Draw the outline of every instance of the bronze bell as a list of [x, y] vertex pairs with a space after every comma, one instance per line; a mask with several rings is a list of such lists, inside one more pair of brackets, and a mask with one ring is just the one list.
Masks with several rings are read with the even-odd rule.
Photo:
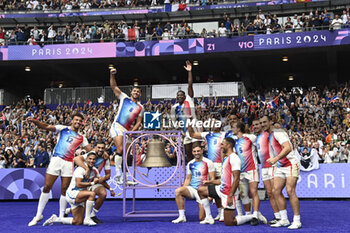
[[147, 152], [145, 161], [142, 163], [141, 167], [170, 167], [172, 166], [170, 162], [168, 160], [166, 156], [165, 149], [165, 143], [160, 140], [157, 138], [153, 138], [148, 142], [147, 147]]

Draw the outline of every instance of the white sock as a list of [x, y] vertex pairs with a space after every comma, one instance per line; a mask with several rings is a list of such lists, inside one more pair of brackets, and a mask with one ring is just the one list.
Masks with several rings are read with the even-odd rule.
[[281, 220], [288, 220], [287, 211], [288, 210], [280, 210]]
[[224, 208], [221, 208], [220, 210], [220, 214], [223, 218], [224, 214]]
[[256, 211], [253, 212], [253, 217], [256, 218], [258, 218], [258, 212]]
[[246, 215], [242, 216], [237, 216], [235, 217], [237, 221], [237, 225], [241, 225], [251, 220], [252, 220], [253, 216], [251, 215]]
[[251, 215], [251, 211], [245, 211], [246, 216], [247, 215]]
[[205, 211], [206, 217], [206, 219], [212, 218], [211, 212], [210, 205], [208, 198], [203, 199], [201, 200], [203, 207]]
[[300, 220], [300, 215], [294, 215], [293, 220], [293, 222], [298, 222], [299, 224]]
[[185, 211], [186, 210], [183, 209], [179, 210], [179, 217], [183, 218], [184, 216], [185, 218]]
[[66, 197], [62, 195], [60, 196], [59, 205], [59, 218], [63, 218], [64, 216], [67, 205]]
[[72, 225], [73, 217], [64, 217], [59, 220], [62, 224], [71, 225]]
[[36, 218], [40, 218], [49, 199], [49, 193], [46, 193], [42, 192], [40, 196], [37, 209]]
[[280, 212], [276, 212], [278, 213], [274, 213], [275, 218], [277, 219], [281, 219], [281, 217]]
[[90, 218], [92, 209], [93, 207], [94, 201], [87, 200], [86, 202], [85, 217], [86, 218]]
[[91, 217], [95, 217], [96, 215], [99, 211], [100, 210], [98, 210], [94, 208], [93, 208], [92, 212], [90, 216]]
[[122, 156], [116, 155], [114, 159], [115, 161], [116, 176], [119, 177], [117, 176], [121, 176], [122, 160]]
[[239, 199], [236, 203], [236, 207], [237, 215], [243, 215], [243, 213], [242, 206], [240, 201]]

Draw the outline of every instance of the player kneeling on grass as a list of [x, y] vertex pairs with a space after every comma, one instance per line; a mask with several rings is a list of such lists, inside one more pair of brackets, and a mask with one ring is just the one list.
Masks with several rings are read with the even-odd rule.
[[[66, 197], [67, 201], [71, 206], [73, 217], [68, 217], [58, 218], [54, 213], [50, 218], [44, 222], [43, 226], [51, 225], [54, 223], [59, 223], [75, 225], [80, 225], [82, 224], [90, 226], [94, 226], [97, 224], [90, 218], [91, 212], [94, 204], [95, 196], [95, 192], [86, 190], [91, 186], [100, 183], [107, 188], [109, 188], [109, 186], [106, 182], [101, 180], [98, 170], [94, 166], [97, 157], [95, 152], [90, 152], [87, 157], [86, 164], [89, 168], [90, 174], [89, 178], [85, 178], [85, 172], [86, 174], [85, 168], [79, 167], [74, 171], [72, 180], [67, 190]], [[84, 204], [86, 201], [85, 214], [85, 219], [84, 216]]]

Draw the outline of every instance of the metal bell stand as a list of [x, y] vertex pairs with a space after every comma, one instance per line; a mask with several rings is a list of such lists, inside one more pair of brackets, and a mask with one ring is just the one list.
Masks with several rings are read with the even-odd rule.
[[[178, 210], [148, 210], [136, 211], [136, 190], [153, 189], [175, 189], [181, 187], [184, 177], [186, 167], [185, 162], [184, 154], [181, 147], [181, 131], [128, 131], [123, 134], [123, 187], [123, 218], [153, 217], [178, 217]], [[141, 184], [129, 186], [127, 184], [127, 151], [126, 144], [128, 134], [132, 139], [132, 141], [136, 140], [138, 137], [141, 138], [146, 136], [161, 135], [167, 139], [176, 137], [177, 141], [177, 164], [174, 172], [171, 179], [167, 182], [162, 185], [154, 184], [152, 187], [143, 185]], [[126, 190], [132, 190], [132, 212], [126, 212]], [[129, 146], [133, 146], [133, 157], [134, 155], [133, 164], [133, 177], [136, 177], [136, 167], [135, 142]], [[167, 185], [169, 182], [178, 177], [179, 182], [178, 185]], [[137, 182], [137, 180], [133, 180], [133, 181]]]

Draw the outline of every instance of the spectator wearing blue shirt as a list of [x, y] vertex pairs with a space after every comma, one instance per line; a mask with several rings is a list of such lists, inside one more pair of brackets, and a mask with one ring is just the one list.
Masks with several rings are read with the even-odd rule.
[[58, 43], [63, 43], [64, 41], [64, 34], [63, 36], [62, 31], [59, 31], [57, 36], [56, 39]]
[[48, 153], [47, 153], [42, 145], [40, 145], [39, 144], [38, 149], [35, 155], [34, 162], [34, 168], [45, 167], [48, 165], [49, 161], [49, 157]]
[[166, 27], [166, 30], [167, 28], [170, 33], [172, 29], [171, 23], [168, 21], [166, 25], [164, 26], [164, 30]]
[[157, 31], [157, 36], [160, 37], [161, 37], [163, 33], [163, 29], [159, 26], [161, 25], [159, 23], [157, 26], [156, 33]]
[[226, 28], [228, 32], [230, 32], [232, 27], [232, 22], [231, 24], [230, 19], [228, 16], [225, 22], [225, 28]]
[[26, 40], [25, 39], [25, 35], [23, 31], [19, 28], [17, 32], [15, 33], [17, 37], [17, 41], [22, 43], [20, 44], [23, 44]]

